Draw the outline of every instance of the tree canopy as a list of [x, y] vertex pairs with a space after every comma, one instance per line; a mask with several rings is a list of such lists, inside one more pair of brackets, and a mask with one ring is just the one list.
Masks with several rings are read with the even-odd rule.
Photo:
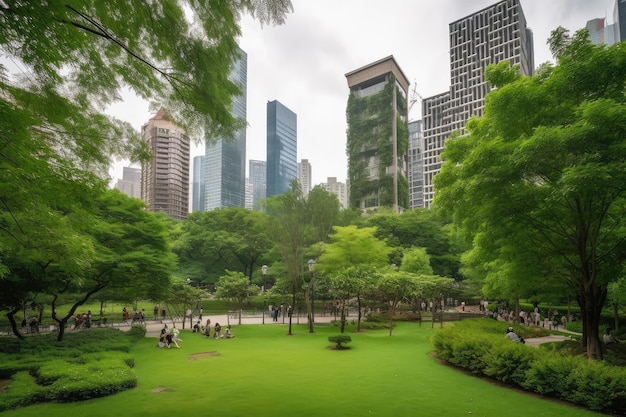
[[576, 294], [583, 318], [583, 339], [590, 358], [602, 358], [598, 331], [600, 312], [606, 300], [608, 284], [620, 277], [626, 253], [626, 149], [624, 145], [626, 113], [624, 90], [626, 86], [626, 44], [620, 43], [610, 47], [593, 45], [589, 42], [586, 31], [580, 31], [566, 41], [557, 39], [563, 31], [555, 31], [552, 40], [557, 59], [557, 66], [544, 65], [533, 77], [511, 76], [516, 71], [501, 65], [492, 68], [488, 80], [497, 88], [486, 97], [484, 117], [471, 119], [467, 126], [468, 134], [448, 141], [443, 155], [445, 163], [436, 178], [436, 206], [453, 216], [455, 223], [463, 228], [476, 247], [488, 245], [494, 250], [482, 250], [478, 262], [498, 262], [497, 267], [507, 280], [521, 282], [532, 276], [566, 285]]

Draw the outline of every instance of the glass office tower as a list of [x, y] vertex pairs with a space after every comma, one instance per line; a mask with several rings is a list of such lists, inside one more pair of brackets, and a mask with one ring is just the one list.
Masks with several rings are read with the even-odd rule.
[[[245, 207], [245, 172], [246, 150], [246, 129], [243, 128], [237, 132], [234, 142], [221, 139], [214, 143], [207, 142], [205, 149], [205, 179], [206, 189], [205, 210], [211, 210], [219, 208]], [[240, 49], [240, 57], [235, 63], [231, 73], [231, 80], [240, 85], [242, 94], [233, 98], [233, 107], [232, 112], [234, 116], [245, 120], [247, 116], [247, 54]]]
[[268, 197], [285, 193], [290, 187], [290, 183], [297, 178], [297, 115], [288, 108], [276, 100], [267, 103], [267, 171], [266, 180], [267, 184], [266, 195]]

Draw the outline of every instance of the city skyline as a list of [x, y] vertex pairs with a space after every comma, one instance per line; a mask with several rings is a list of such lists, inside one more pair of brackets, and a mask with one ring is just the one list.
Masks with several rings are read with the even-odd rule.
[[[288, 105], [299, 117], [297, 160], [308, 159], [313, 167], [313, 185], [324, 183], [327, 177], [336, 177], [343, 182], [347, 176], [346, 135], [346, 103], [348, 95], [344, 74], [383, 57], [393, 55], [411, 82], [410, 90], [424, 97], [435, 95], [449, 88], [449, 24], [498, 2], [493, 0], [448, 0], [416, 2], [408, 0], [390, 0], [387, 7], [381, 9], [375, 0], [362, 0], [356, 9], [351, 2], [322, 0], [314, 3], [301, 0], [293, 0], [294, 11], [282, 26], [262, 26], [247, 16], [243, 17], [240, 45], [248, 54], [248, 101], [247, 160], [265, 160], [266, 132], [265, 107], [267, 101], [278, 100]], [[533, 32], [535, 43], [535, 67], [551, 59], [546, 42], [551, 31], [561, 24], [572, 32], [585, 27], [588, 20], [605, 16], [612, 23], [614, 0], [555, 0], [548, 2], [537, 0], [520, 0], [529, 27]], [[125, 102], [108, 109], [109, 113], [129, 122], [137, 129], [154, 114], [148, 111], [148, 104], [129, 96]], [[421, 103], [416, 103], [409, 116], [410, 120], [421, 119]], [[122, 160], [111, 172], [114, 180], [121, 177], [122, 167], [129, 163]], [[191, 150], [193, 156], [204, 154], [202, 145]]]

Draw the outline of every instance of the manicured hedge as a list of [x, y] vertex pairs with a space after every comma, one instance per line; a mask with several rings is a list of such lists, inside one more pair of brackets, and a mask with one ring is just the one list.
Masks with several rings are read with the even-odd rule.
[[[504, 336], [508, 324], [486, 319], [479, 319], [460, 322], [446, 326], [438, 331], [432, 339], [435, 350], [440, 358], [450, 363], [478, 374], [488, 376], [503, 382], [516, 385], [543, 395], [560, 398], [598, 411], [626, 415], [626, 369], [590, 360], [585, 357], [573, 357], [563, 356], [556, 351], [514, 343]], [[499, 328], [498, 332], [493, 331]]]
[[91, 329], [69, 334], [66, 341], [58, 342], [49, 335], [34, 336], [22, 341], [10, 341], [0, 352], [0, 378], [10, 381], [0, 398], [0, 411], [43, 402], [71, 402], [106, 396], [135, 387], [138, 383], [133, 368], [135, 359], [128, 353], [133, 345], [145, 335], [145, 327], [135, 325], [129, 332], [123, 332], [118, 329]]

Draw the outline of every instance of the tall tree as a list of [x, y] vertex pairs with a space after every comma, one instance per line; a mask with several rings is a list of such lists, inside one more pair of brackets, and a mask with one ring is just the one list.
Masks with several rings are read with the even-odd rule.
[[[435, 178], [437, 189], [435, 204], [454, 216], [455, 222], [466, 230], [470, 239], [482, 234], [481, 242], [496, 242], [512, 253], [518, 248], [525, 253], [534, 253], [533, 259], [547, 271], [545, 279], [564, 281], [575, 293], [582, 312], [584, 345], [590, 358], [602, 359], [599, 329], [600, 314], [606, 300], [608, 284], [622, 275], [623, 261], [626, 257], [626, 149], [624, 145], [626, 112], [624, 90], [626, 86], [626, 46], [622, 43], [610, 47], [591, 45], [584, 30], [565, 42], [560, 31], [555, 31], [552, 41], [557, 59], [557, 66], [544, 65], [535, 76], [523, 78], [505, 64], [490, 67], [487, 78], [497, 89], [487, 96], [484, 117], [472, 120], [467, 124], [468, 135], [447, 141], [442, 172]], [[515, 262], [520, 270], [520, 258], [509, 257], [506, 263]], [[506, 278], [513, 280], [525, 279], [520, 273]], [[497, 251], [491, 254], [492, 259], [500, 259], [501, 253]]]
[[[291, 309], [295, 308], [297, 290], [301, 290], [301, 285], [304, 281], [304, 256], [306, 247], [312, 242], [307, 239], [307, 227], [307, 206], [297, 181], [291, 182], [291, 188], [283, 194], [270, 197], [266, 202], [268, 214], [272, 217], [270, 224], [269, 232], [276, 244], [281, 254], [283, 261], [287, 268], [287, 275], [290, 281], [292, 298]], [[292, 336], [292, 314], [289, 314], [289, 329], [288, 334]]]

